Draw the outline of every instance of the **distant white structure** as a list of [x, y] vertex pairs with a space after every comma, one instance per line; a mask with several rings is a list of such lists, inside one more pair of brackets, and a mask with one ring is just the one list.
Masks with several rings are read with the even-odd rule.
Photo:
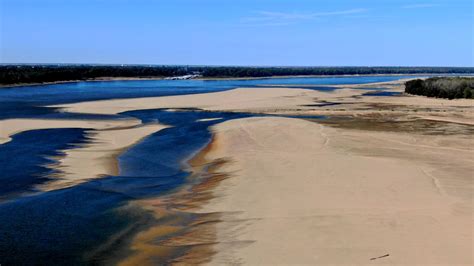
[[197, 74], [192, 74], [190, 75], [178, 76], [174, 77], [170, 77], [164, 78], [167, 80], [185, 80], [197, 78], [201, 77], [201, 75]]

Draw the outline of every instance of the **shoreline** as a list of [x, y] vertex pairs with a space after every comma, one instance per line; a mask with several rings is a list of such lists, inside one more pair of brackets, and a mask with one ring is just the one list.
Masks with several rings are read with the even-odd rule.
[[129, 81], [152, 80], [165, 80], [166, 77], [156, 77], [144, 78], [136, 77], [138, 78], [130, 77], [131, 78], [125, 77], [105, 77], [101, 78], [90, 79], [78, 80], [66, 80], [62, 81], [44, 82], [25, 83], [5, 84], [0, 84], [0, 89], [15, 88], [20, 87], [41, 86], [45, 85], [66, 84], [72, 83], [89, 82], [93, 82], [116, 81]]
[[[191, 80], [213, 81], [214, 80], [252, 80], [267, 79], [290, 78], [320, 78], [343, 77], [383, 76], [410, 76], [441, 75], [439, 76], [446, 75], [460, 76], [467, 75], [464, 73], [426, 73], [414, 74], [348, 74], [326, 75], [296, 75], [274, 76], [252, 77], [214, 77], [204, 78], [206, 77], [190, 79]], [[102, 77], [98, 78], [79, 80], [68, 80], [48, 82], [19, 83], [11, 84], [0, 84], [0, 89], [5, 88], [27, 87], [32, 86], [52, 85], [59, 84], [63, 84], [85, 82], [92, 82], [115, 81], [135, 81], [160, 80], [164, 80], [169, 77]]]
[[[218, 78], [220, 77], [210, 78], [198, 78], [195, 80], [250, 80], [267, 79], [290, 78], [320, 78], [343, 77], [363, 77], [394, 76], [415, 76], [436, 75], [452, 75], [447, 73], [421, 73], [419, 74], [347, 74], [325, 75], [289, 75], [275, 76], [253, 77], [236, 77], [234, 78], [230, 77], [226, 77]], [[316, 85], [319, 86], [325, 86], [323, 85]], [[326, 85], [329, 86], [334, 86], [332, 85]], [[456, 75], [458, 74], [451, 74]]]
[[158, 222], [150, 225], [127, 241], [127, 249], [132, 252], [130, 256], [121, 257], [117, 264], [121, 266], [144, 265], [153, 265], [157, 263], [195, 265], [209, 263], [215, 252], [213, 247], [217, 239], [215, 225], [220, 219], [220, 213], [199, 213], [199, 208], [211, 200], [213, 196], [213, 190], [224, 180], [230, 176], [219, 170], [227, 163], [224, 159], [208, 160], [206, 157], [209, 152], [215, 148], [217, 142], [214, 134], [210, 141], [186, 161], [190, 172], [189, 180], [176, 190], [168, 194], [152, 198], [144, 199], [128, 204], [133, 208], [140, 208], [153, 213]]

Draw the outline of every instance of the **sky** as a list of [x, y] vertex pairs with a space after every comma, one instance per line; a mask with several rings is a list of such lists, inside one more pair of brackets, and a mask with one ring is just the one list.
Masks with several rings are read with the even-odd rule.
[[250, 0], [0, 0], [0, 63], [79, 63], [124, 64], [207, 65], [307, 66], [474, 66], [474, 9], [472, 0]]

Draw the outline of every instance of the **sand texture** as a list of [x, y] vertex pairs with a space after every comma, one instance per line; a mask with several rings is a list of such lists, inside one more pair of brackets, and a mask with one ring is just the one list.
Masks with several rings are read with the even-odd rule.
[[283, 118], [251, 118], [226, 122], [215, 127], [214, 147], [205, 157], [211, 161], [223, 157], [228, 161], [220, 171], [232, 176], [222, 182], [214, 193], [214, 198], [199, 211], [207, 213], [221, 212], [223, 222], [217, 225], [217, 254], [210, 264], [241, 263], [253, 265], [268, 264], [294, 265], [299, 264], [324, 265], [345, 264], [356, 265], [377, 264], [400, 265], [471, 265], [473, 260], [472, 245], [472, 177], [474, 162], [471, 139], [464, 140], [382, 132], [365, 132], [335, 129], [304, 120]]

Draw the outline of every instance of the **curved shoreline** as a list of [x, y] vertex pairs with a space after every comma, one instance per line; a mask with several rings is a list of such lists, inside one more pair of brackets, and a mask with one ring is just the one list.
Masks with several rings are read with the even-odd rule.
[[220, 182], [229, 176], [218, 171], [227, 161], [219, 160], [210, 161], [206, 159], [206, 155], [215, 145], [214, 136], [211, 141], [192, 157], [187, 162], [190, 168], [190, 175], [187, 183], [183, 184], [179, 189], [166, 195], [130, 203], [131, 205], [151, 211], [159, 222], [138, 233], [130, 242], [131, 255], [124, 258], [117, 263], [122, 266], [143, 265], [152, 265], [158, 263], [191, 265], [209, 263], [214, 252], [212, 246], [216, 242], [217, 237], [214, 225], [220, 221], [219, 213], [202, 213], [196, 212], [200, 207], [212, 198], [212, 191]]

